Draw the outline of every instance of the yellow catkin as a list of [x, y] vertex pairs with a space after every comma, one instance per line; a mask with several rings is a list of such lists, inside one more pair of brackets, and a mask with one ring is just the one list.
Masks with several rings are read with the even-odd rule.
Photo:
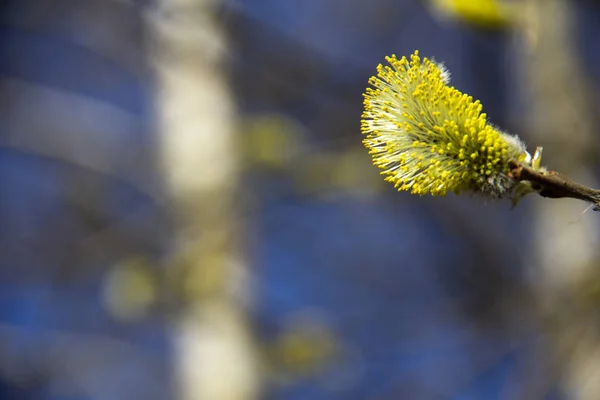
[[524, 160], [529, 157], [520, 139], [502, 132], [490, 125], [479, 101], [449, 86], [449, 74], [444, 68], [425, 58], [421, 59], [417, 50], [408, 60], [405, 56], [399, 59], [394, 55], [386, 57], [387, 65], [380, 64], [377, 68], [377, 75], [369, 79], [370, 88], [366, 89], [361, 125], [361, 132], [366, 136], [363, 142], [372, 156], [374, 165], [381, 168], [386, 181], [393, 183], [398, 190], [406, 190], [418, 195], [430, 194], [443, 196], [449, 191], [458, 192], [466, 189], [501, 197], [511, 190], [515, 182], [507, 177], [509, 159]]

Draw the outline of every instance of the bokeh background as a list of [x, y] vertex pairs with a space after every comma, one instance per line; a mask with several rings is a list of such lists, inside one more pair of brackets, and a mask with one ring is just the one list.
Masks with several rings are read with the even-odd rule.
[[598, 216], [582, 202], [528, 197], [512, 211], [508, 202], [488, 202], [466, 196], [414, 197], [384, 183], [361, 143], [362, 92], [385, 54], [407, 55], [416, 50], [447, 65], [455, 87], [481, 100], [491, 121], [535, 146], [545, 146], [545, 164], [591, 186], [597, 185], [600, 66], [600, 6], [593, 0], [431, 0], [3, 0], [0, 21], [0, 399], [60, 400], [171, 399], [193, 400], [322, 399], [600, 399], [600, 377]]

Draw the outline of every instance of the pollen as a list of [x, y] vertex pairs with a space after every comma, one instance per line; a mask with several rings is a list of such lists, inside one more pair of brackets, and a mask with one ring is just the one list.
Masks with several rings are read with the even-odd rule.
[[426, 58], [421, 58], [416, 50], [408, 59], [404, 56], [399, 59], [394, 55], [386, 57], [387, 65], [378, 65], [376, 76], [370, 78], [369, 82], [373, 87], [366, 90], [360, 131], [365, 135], [363, 142], [372, 156], [373, 163], [381, 169], [386, 181], [392, 182], [399, 191], [405, 190], [418, 195], [444, 196], [448, 192], [474, 191], [501, 197], [512, 189], [513, 181], [507, 177], [509, 160], [526, 158], [525, 147], [519, 139], [500, 131], [489, 123], [480, 102], [448, 85], [449, 77], [447, 70]]

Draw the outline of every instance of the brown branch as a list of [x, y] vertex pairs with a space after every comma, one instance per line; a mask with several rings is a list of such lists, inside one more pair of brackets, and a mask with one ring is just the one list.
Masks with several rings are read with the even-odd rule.
[[573, 198], [589, 202], [594, 204], [594, 211], [600, 211], [600, 190], [590, 188], [575, 182], [566, 176], [554, 171], [540, 171], [521, 164], [515, 161], [509, 161], [509, 176], [519, 181], [528, 181], [532, 183], [532, 188], [538, 192], [542, 197], [551, 198]]

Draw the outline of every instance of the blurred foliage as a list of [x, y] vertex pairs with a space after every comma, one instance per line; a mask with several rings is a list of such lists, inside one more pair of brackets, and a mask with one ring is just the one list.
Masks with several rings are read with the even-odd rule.
[[519, 8], [520, 4], [510, 4], [515, 2], [504, 0], [430, 0], [433, 9], [438, 12], [443, 16], [459, 20], [480, 28], [507, 28], [513, 26], [517, 20]]
[[157, 294], [157, 287], [156, 278], [151, 274], [148, 265], [148, 260], [143, 256], [132, 256], [122, 260], [113, 266], [113, 268], [107, 271], [104, 284], [103, 297], [104, 303], [107, 310], [114, 318], [127, 322], [133, 322], [146, 316], [150, 308], [156, 300]]
[[290, 165], [297, 165], [300, 152], [305, 151], [302, 147], [306, 129], [299, 125], [296, 121], [281, 114], [265, 114], [246, 119], [242, 125], [240, 135], [243, 145], [243, 153], [249, 162], [263, 167], [284, 169]]
[[316, 373], [330, 361], [335, 352], [336, 342], [336, 338], [332, 336], [332, 332], [320, 327], [306, 324], [292, 327], [274, 339], [273, 343], [269, 344], [272, 363], [280, 372], [284, 371], [291, 377], [305, 377]]
[[347, 195], [358, 197], [371, 197], [377, 195], [384, 187], [376, 169], [372, 167], [368, 154], [361, 145], [343, 146], [336, 146], [334, 151], [327, 151], [323, 149], [317, 149], [308, 136], [308, 130], [290, 116], [282, 114], [258, 114], [243, 121], [240, 128], [244, 156], [248, 170], [257, 169], [279, 171], [286, 175], [298, 194], [320, 197]]
[[342, 360], [345, 350], [340, 336], [319, 313], [311, 309], [304, 309], [291, 314], [286, 320], [281, 331], [264, 343], [266, 359], [266, 368], [270, 371], [269, 375], [275, 385], [293, 385], [299, 382], [326, 376], [332, 369], [337, 367], [336, 363]]

